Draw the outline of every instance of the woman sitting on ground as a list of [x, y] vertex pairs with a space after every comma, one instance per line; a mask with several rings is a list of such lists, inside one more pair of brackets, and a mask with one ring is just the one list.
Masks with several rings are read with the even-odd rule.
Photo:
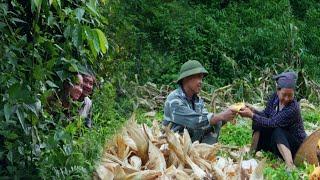
[[243, 117], [247, 117], [252, 119], [253, 137], [252, 150], [262, 150], [269, 151], [283, 158], [284, 159], [288, 169], [294, 169], [293, 159], [300, 145], [306, 137], [299, 104], [294, 97], [297, 77], [296, 73], [292, 72], [286, 72], [274, 77], [277, 83], [277, 90], [270, 98], [264, 111], [260, 112], [249, 106], [240, 110], [239, 114]]

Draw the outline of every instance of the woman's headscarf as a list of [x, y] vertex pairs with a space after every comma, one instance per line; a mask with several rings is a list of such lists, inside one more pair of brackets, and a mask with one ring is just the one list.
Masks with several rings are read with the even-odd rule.
[[297, 78], [298, 78], [297, 74], [294, 72], [284, 72], [280, 74], [273, 77], [273, 79], [275, 79], [277, 83], [277, 88], [288, 88], [295, 89], [296, 87]]

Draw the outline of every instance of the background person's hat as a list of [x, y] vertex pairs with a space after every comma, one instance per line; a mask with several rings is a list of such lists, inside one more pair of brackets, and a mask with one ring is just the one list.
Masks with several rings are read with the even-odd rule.
[[280, 74], [273, 77], [276, 81], [277, 83], [277, 87], [280, 88], [290, 88], [295, 89], [296, 87], [297, 79], [298, 77], [296, 73], [294, 72], [284, 72]]

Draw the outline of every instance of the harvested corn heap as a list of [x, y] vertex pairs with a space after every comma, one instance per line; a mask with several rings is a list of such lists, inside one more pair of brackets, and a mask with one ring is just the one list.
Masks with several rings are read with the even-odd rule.
[[235, 162], [229, 158], [217, 157], [217, 152], [222, 146], [218, 144], [210, 145], [197, 142], [192, 143], [187, 130], [181, 135], [174, 133], [168, 129], [164, 129], [164, 133], [161, 132], [158, 123], [154, 120], [152, 129], [144, 125], [139, 125], [136, 123], [133, 115], [126, 126], [123, 131], [115, 136], [112, 142], [108, 143], [104, 151], [101, 162], [98, 166], [94, 174], [94, 179], [242, 179], [248, 179], [253, 176], [257, 179], [262, 179], [261, 170], [264, 167], [256, 168], [263, 165], [251, 163], [245, 166], [241, 162]]

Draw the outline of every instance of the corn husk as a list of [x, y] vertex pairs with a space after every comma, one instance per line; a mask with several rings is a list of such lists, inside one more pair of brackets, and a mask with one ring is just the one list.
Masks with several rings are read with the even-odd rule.
[[128, 180], [134, 180], [139, 179], [148, 180], [152, 180], [157, 178], [161, 176], [163, 174], [159, 171], [153, 170], [146, 170], [142, 171], [136, 172], [126, 176], [125, 179]]
[[125, 143], [125, 139], [124, 141], [123, 136], [119, 135], [118, 135], [115, 137], [116, 141], [115, 139], [116, 143], [116, 153], [117, 157], [118, 157], [123, 160], [128, 154], [129, 152], [129, 147], [128, 149]]
[[114, 177], [114, 172], [110, 171], [111, 170], [107, 168], [103, 165], [99, 165], [101, 166], [98, 166], [96, 170], [96, 174], [98, 178], [96, 179], [103, 179], [101, 180], [110, 179], [108, 178], [113, 179]]
[[263, 159], [253, 171], [253, 172], [250, 177], [250, 180], [262, 180], [264, 179], [263, 175], [263, 171], [266, 165], [266, 159]]
[[241, 175], [242, 179], [249, 179], [251, 174], [252, 174], [254, 169], [256, 169], [257, 165], [258, 167], [258, 162], [254, 159], [249, 159], [251, 160], [246, 160], [241, 162]]
[[[137, 124], [132, 116], [127, 126], [110, 141], [106, 144], [100, 164], [97, 165], [93, 179], [158, 179], [162, 180], [181, 179], [240, 179], [240, 170], [246, 168], [241, 168], [241, 159], [239, 163], [239, 154], [246, 153], [238, 147], [216, 144], [212, 145], [200, 143], [197, 141], [192, 143], [188, 131], [185, 129], [183, 135], [175, 133], [168, 129], [164, 129], [163, 134], [160, 130], [160, 127], [154, 121], [152, 127]], [[236, 154], [233, 159], [220, 157], [217, 157], [217, 152], [221, 149], [227, 151], [231, 154]], [[262, 170], [257, 167], [252, 167], [246, 177], [249, 179], [256, 171], [257, 177]]]
[[140, 127], [138, 127], [136, 123], [133, 121], [134, 117], [132, 117], [130, 121], [129, 119], [130, 124], [126, 129], [128, 133], [128, 134], [132, 139], [135, 143], [137, 148], [137, 153], [138, 155], [141, 159], [143, 163], [147, 162], [148, 158], [148, 142], [145, 135]]
[[114, 172], [114, 179], [117, 180], [121, 180], [125, 178], [126, 176], [126, 174], [123, 168], [119, 166], [116, 166]]
[[164, 176], [169, 179], [189, 179], [190, 177], [185, 171], [177, 169], [175, 166], [171, 166], [167, 169], [166, 170]]
[[185, 159], [186, 161], [192, 169], [194, 173], [194, 174], [197, 178], [204, 179], [202, 178], [206, 177], [206, 173], [197, 165], [191, 160], [189, 156], [186, 156]]
[[137, 152], [138, 150], [138, 149], [135, 142], [134, 142], [132, 138], [131, 139], [127, 133], [125, 134], [124, 134], [123, 138], [125, 142], [126, 145], [134, 151]]
[[186, 162], [184, 153], [182, 149], [182, 147], [179, 140], [173, 132], [167, 128], [166, 128], [165, 132], [167, 139], [167, 141], [169, 145], [169, 149], [174, 152], [181, 162], [185, 163]]
[[155, 170], [163, 172], [166, 168], [166, 162], [164, 157], [160, 150], [154, 145], [149, 140], [149, 148], [148, 150], [149, 160], [147, 164], [148, 169]]
[[141, 158], [140, 158], [137, 156], [132, 156], [129, 161], [132, 166], [138, 170], [142, 169], [141, 168], [142, 163]]

